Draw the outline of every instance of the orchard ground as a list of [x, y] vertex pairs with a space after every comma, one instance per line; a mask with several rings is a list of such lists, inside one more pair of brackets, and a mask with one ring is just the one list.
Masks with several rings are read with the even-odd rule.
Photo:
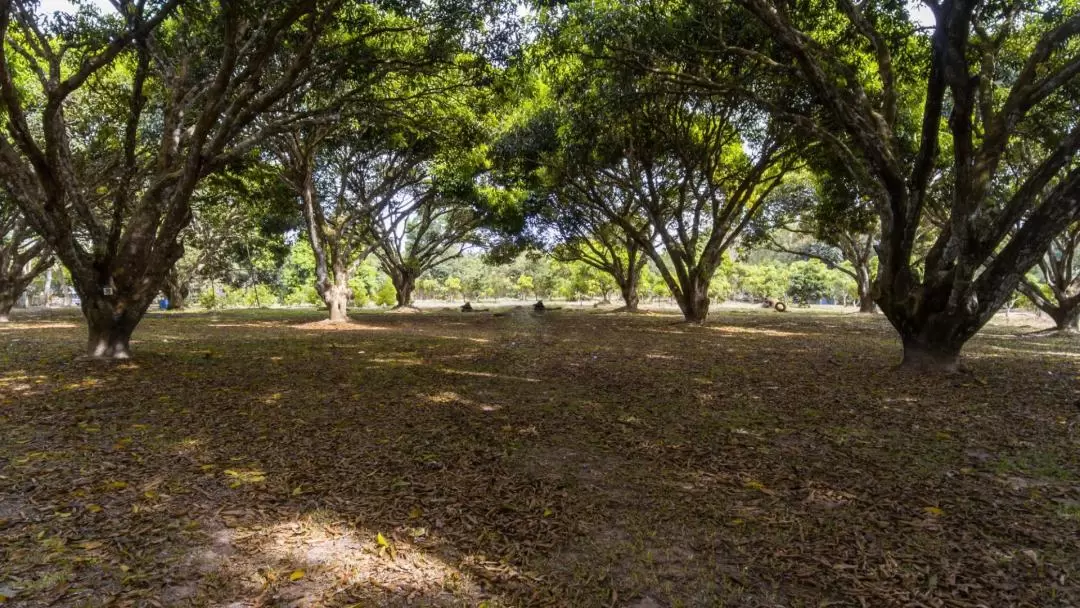
[[881, 316], [720, 308], [705, 327], [681, 325], [672, 314], [629, 315], [566, 309], [535, 316], [527, 307], [498, 316], [435, 310], [413, 315], [357, 313], [348, 327], [320, 324], [321, 312], [270, 310], [148, 316], [135, 333], [135, 360], [113, 365], [79, 359], [86, 335], [74, 312], [19, 314], [0, 330], [0, 592], [1, 604], [20, 606], [824, 606], [1080, 606], [1080, 344], [1077, 338], [1022, 336], [1046, 325], [1025, 315], [996, 320], [965, 351], [966, 374], [926, 377], [896, 370], [900, 344]]

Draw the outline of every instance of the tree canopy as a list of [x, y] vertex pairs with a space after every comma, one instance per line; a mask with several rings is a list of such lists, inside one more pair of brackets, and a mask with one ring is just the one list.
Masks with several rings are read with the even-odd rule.
[[[210, 280], [246, 255], [248, 281], [265, 283], [302, 236], [311, 250], [314, 293], [338, 322], [358, 295], [352, 275], [364, 264], [376, 264], [388, 279], [398, 306], [409, 306], [418, 282], [463, 253], [481, 253], [496, 263], [531, 250], [590, 267], [635, 310], [644, 272], [659, 277], [689, 322], [705, 322], [713, 298], [730, 292], [728, 266], [763, 248], [819, 262], [852, 280], [862, 312], [879, 307], [899, 333], [909, 365], [953, 367], [964, 343], [1021, 288], [1042, 309], [1071, 298], [1067, 227], [1080, 221], [1077, 110], [1080, 99], [1080, 9], [1075, 2], [928, 1], [921, 12], [904, 2], [789, 3], [765, 0], [534, 3], [323, 0], [274, 3], [115, 0], [112, 11], [85, 7], [47, 17], [33, 0], [0, 1], [0, 92], [5, 130], [0, 137], [0, 174], [21, 230], [32, 230], [43, 247], [31, 256], [45, 264], [47, 248], [67, 269], [88, 321], [91, 356], [127, 357], [131, 332], [160, 290], [181, 306], [193, 280]], [[790, 273], [820, 287], [817, 264]], [[519, 292], [543, 290], [521, 278]], [[799, 287], [800, 300], [821, 294]]]

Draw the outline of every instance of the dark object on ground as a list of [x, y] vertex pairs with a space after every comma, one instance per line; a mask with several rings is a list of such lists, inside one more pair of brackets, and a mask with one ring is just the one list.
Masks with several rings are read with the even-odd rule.
[[472, 307], [470, 302], [465, 302], [460, 308], [462, 312], [473, 312], [473, 307]]
[[541, 299], [534, 304], [533, 308], [535, 312], [544, 312], [546, 309], [544, 304]]
[[774, 309], [778, 312], [785, 312], [787, 311], [787, 307], [785, 303], [781, 301], [777, 301], [774, 306]]

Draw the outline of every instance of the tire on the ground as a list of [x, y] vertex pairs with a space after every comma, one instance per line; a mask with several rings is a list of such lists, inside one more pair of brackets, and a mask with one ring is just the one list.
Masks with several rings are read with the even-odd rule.
[[775, 310], [778, 312], [786, 312], [787, 308], [786, 304], [785, 303], [781, 301], [777, 301], [774, 306]]

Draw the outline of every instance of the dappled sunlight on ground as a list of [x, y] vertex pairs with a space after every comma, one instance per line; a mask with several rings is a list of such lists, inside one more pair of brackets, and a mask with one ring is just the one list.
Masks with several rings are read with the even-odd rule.
[[769, 337], [796, 338], [804, 338], [812, 335], [807, 333], [784, 331], [760, 327], [738, 327], [725, 325], [721, 326], [710, 325], [706, 327], [710, 330], [726, 334], [744, 334], [759, 335]]
[[151, 316], [138, 328], [134, 362], [118, 365], [77, 359], [86, 340], [81, 325], [38, 333], [35, 328], [56, 320], [44, 314], [0, 345], [0, 593], [19, 606], [533, 606], [628, 608], [675, 606], [1080, 606], [1080, 479], [1079, 340], [1019, 337], [1020, 324], [998, 325], [964, 351], [969, 373], [931, 377], [895, 370], [899, 344], [881, 317], [720, 309], [705, 327], [674, 325], [678, 316], [574, 312], [471, 316], [451, 311], [398, 316], [364, 314], [338, 332], [316, 312], [245, 311]]
[[387, 331], [391, 329], [390, 327], [379, 326], [355, 321], [351, 321], [343, 323], [334, 323], [327, 320], [290, 325], [291, 328], [299, 330], [331, 332], [381, 331]]
[[[291, 606], [340, 605], [408, 605], [441, 606], [477, 605], [481, 601], [498, 601], [490, 594], [484, 593], [472, 578], [424, 550], [424, 545], [437, 543], [422, 526], [404, 527], [396, 534], [355, 528], [335, 514], [323, 511], [301, 514], [285, 522], [263, 524], [258, 513], [235, 509], [223, 513], [224, 527], [216, 531], [209, 546], [195, 551], [194, 564], [202, 564], [211, 585], [219, 586], [203, 598], [225, 602], [254, 601], [263, 604]], [[200, 587], [189, 584], [172, 588], [167, 595], [176, 600], [199, 593]]]
[[75, 329], [81, 327], [73, 323], [57, 322], [10, 322], [8, 323], [0, 323], [0, 332], [14, 332], [32, 330], [59, 329]]
[[463, 370], [447, 368], [437, 368], [437, 371], [444, 374], [470, 376], [476, 377], [511, 381], [516, 382], [537, 383], [541, 381], [536, 378], [521, 377], [495, 373], [491, 372], [487, 372]]
[[207, 327], [216, 328], [261, 328], [282, 327], [286, 325], [285, 321], [280, 322], [266, 321], [256, 321], [258, 322], [235, 323], [211, 323], [207, 324]]

